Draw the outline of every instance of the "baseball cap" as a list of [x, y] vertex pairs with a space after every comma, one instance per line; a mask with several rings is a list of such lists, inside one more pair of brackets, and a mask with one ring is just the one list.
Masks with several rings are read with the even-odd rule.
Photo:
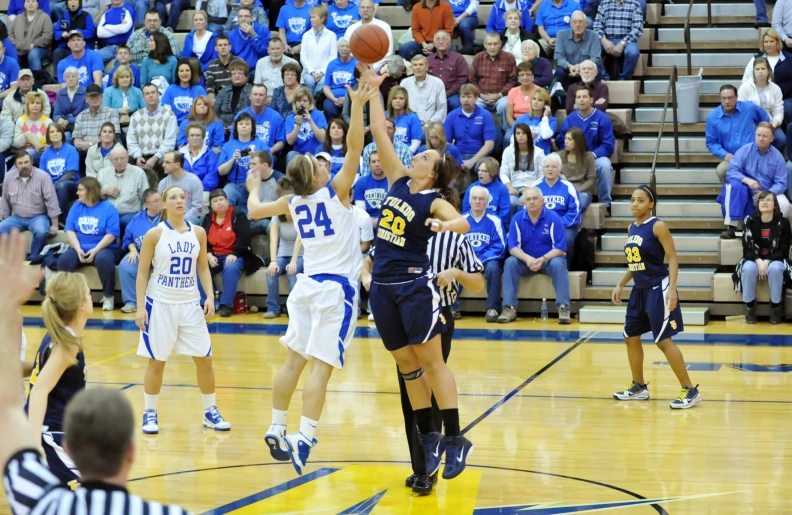
[[18, 74], [18, 79], [20, 79], [25, 76], [34, 77], [33, 72], [29, 69], [21, 69]]
[[320, 152], [313, 156], [317, 159], [321, 158], [327, 160], [325, 161], [331, 162], [331, 157], [329, 153], [325, 152]]
[[74, 29], [74, 30], [69, 31], [67, 35], [69, 40], [70, 39], [74, 36], [80, 36], [81, 38], [85, 38], [82, 31], [78, 29]]
[[101, 87], [95, 84], [90, 84], [86, 89], [86, 96], [95, 95], [101, 95], [102, 91]]

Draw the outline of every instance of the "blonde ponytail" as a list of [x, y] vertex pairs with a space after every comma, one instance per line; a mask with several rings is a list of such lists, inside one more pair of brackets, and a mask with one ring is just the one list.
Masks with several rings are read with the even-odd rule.
[[53, 342], [58, 345], [64, 345], [71, 350], [72, 346], [81, 350], [82, 342], [67, 329], [67, 325], [72, 322], [83, 305], [89, 292], [89, 288], [84, 275], [76, 273], [58, 272], [47, 282], [45, 299], [42, 304], [42, 315], [45, 326]]

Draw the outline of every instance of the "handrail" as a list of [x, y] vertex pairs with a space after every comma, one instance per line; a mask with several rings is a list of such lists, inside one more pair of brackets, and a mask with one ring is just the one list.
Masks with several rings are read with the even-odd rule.
[[[678, 131], [676, 81], [677, 83], [678, 70], [676, 65], [674, 65], [671, 72], [666, 95], [655, 149], [650, 172], [650, 185], [655, 192], [656, 190], [656, 167], [665, 125], [666, 117], [670, 101], [672, 105], [674, 144], [675, 168], [680, 169], [679, 136]], [[656, 206], [653, 210], [653, 215], [656, 215]]]
[[[687, 59], [687, 74], [692, 75], [692, 46], [690, 30], [690, 18], [694, 0], [690, 0], [686, 16], [686, 19], [683, 32], [686, 49]], [[707, 0], [708, 10], [708, 18], [711, 23], [711, 7], [710, 0]]]
[[707, 21], [708, 27], [712, 27], [712, 9], [711, 0], [707, 0]]

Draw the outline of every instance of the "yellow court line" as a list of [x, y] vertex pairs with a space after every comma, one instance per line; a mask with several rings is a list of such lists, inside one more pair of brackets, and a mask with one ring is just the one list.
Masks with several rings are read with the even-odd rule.
[[138, 349], [133, 349], [126, 352], [118, 354], [92, 364], [86, 365], [85, 369], [105, 364], [109, 362], [134, 353]]

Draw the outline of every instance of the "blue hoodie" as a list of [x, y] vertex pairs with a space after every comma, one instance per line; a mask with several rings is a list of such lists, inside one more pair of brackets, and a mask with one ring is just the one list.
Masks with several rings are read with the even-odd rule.
[[178, 125], [189, 116], [194, 98], [200, 95], [207, 95], [206, 91], [201, 85], [190, 86], [186, 89], [179, 84], [175, 83], [168, 86], [162, 98], [161, 104], [170, 106], [176, 116]]
[[234, 56], [243, 60], [247, 63], [250, 69], [254, 70], [259, 59], [268, 55], [268, 44], [271, 38], [270, 30], [263, 25], [252, 23], [256, 36], [251, 37], [248, 33], [242, 33], [239, 27], [231, 31], [227, 36], [231, 44], [233, 50]]
[[139, 253], [141, 249], [144, 237], [147, 231], [157, 226], [160, 221], [161, 215], [157, 215], [152, 222], [144, 208], [133, 217], [126, 227], [122, 242], [122, 252], [127, 253], [129, 244], [133, 242]]
[[[225, 144], [225, 138], [224, 129], [221, 121], [216, 120], [207, 126], [205, 126], [206, 130], [205, 143], [211, 148], [217, 147], [220, 148]], [[180, 147], [188, 144], [186, 133], [186, 130], [190, 123], [197, 123], [193, 120], [186, 119], [180, 123], [180, 129], [177, 144]]]
[[181, 58], [197, 58], [201, 65], [203, 71], [205, 72], [210, 62], [218, 57], [215, 47], [217, 36], [218, 35], [213, 33], [206, 45], [204, 52], [200, 58], [193, 52], [194, 38], [194, 30], [185, 37], [181, 54]]
[[510, 195], [507, 187], [499, 179], [495, 179], [487, 184], [483, 184], [479, 181], [472, 183], [467, 189], [464, 196], [462, 206], [462, 212], [466, 213], [470, 211], [470, 192], [473, 187], [478, 186], [484, 187], [489, 193], [489, 200], [487, 206], [487, 212], [492, 213], [500, 218], [504, 226], [508, 227], [511, 218]]
[[66, 9], [62, 16], [53, 22], [54, 40], [57, 44], [57, 48], [67, 48], [67, 40], [62, 39], [61, 34], [78, 28], [83, 34], [86, 44], [86, 48], [93, 48], [94, 40], [96, 33], [96, 28], [93, 18], [89, 12], [79, 8], [74, 17], [70, 11]]
[[190, 163], [190, 155], [189, 146], [186, 145], [179, 148], [179, 151], [185, 156], [183, 168], [187, 171], [196, 175], [202, 182], [204, 191], [211, 191], [219, 187], [220, 179], [218, 171], [218, 157], [212, 150], [205, 145], [195, 160]]
[[506, 252], [506, 240], [503, 228], [500, 218], [492, 214], [485, 212], [484, 216], [477, 220], [469, 211], [463, 215], [469, 222], [470, 228], [466, 236], [480, 261], [485, 264], [489, 261], [504, 259]]
[[541, 190], [544, 198], [544, 204], [545, 208], [552, 210], [561, 217], [565, 227], [569, 228], [579, 226], [582, 213], [580, 209], [580, 203], [576, 189], [572, 183], [564, 179], [558, 178], [556, 182], [553, 186], [549, 186], [544, 177], [534, 185]]
[[579, 110], [575, 110], [566, 118], [556, 139], [556, 144], [560, 150], [565, 149], [565, 134], [570, 128], [577, 127], [583, 131], [589, 150], [595, 154], [597, 158], [604, 157], [611, 158], [615, 147], [615, 140], [612, 125], [607, 115], [598, 109], [593, 109], [593, 112], [586, 118], [582, 117]]

